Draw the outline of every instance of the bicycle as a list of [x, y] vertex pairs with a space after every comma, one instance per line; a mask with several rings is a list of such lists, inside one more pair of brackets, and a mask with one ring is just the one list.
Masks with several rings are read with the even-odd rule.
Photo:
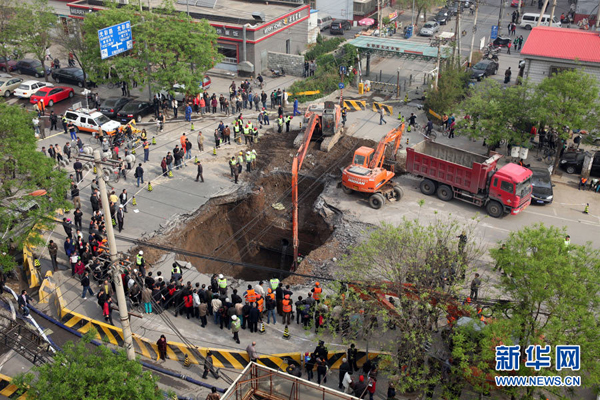
[[107, 84], [107, 88], [109, 89], [113, 89], [115, 88], [117, 84], [113, 82], [108, 82]]
[[432, 130], [431, 132], [427, 133], [427, 129], [426, 125], [418, 125], [417, 124], [416, 129], [418, 133], [425, 137], [425, 140], [430, 142], [434, 142], [437, 138], [437, 134]]
[[543, 151], [543, 159], [547, 165], [551, 165], [554, 163], [554, 159], [556, 155], [556, 149], [546, 147]]

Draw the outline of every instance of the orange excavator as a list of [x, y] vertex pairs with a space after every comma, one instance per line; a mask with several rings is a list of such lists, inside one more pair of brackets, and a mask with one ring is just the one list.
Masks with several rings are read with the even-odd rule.
[[355, 152], [352, 164], [345, 168], [342, 175], [342, 188], [345, 193], [350, 194], [354, 192], [358, 192], [370, 194], [369, 201], [370, 206], [375, 209], [381, 208], [386, 200], [391, 200], [400, 201], [403, 195], [403, 191], [399, 185], [395, 185], [390, 182], [395, 175], [392, 167], [385, 168], [384, 164], [386, 151], [389, 145], [393, 143], [393, 157], [395, 159], [405, 127], [404, 122], [401, 125], [391, 131], [380, 141], [376, 150], [365, 146], [358, 148]]
[[298, 263], [299, 240], [298, 227], [298, 175], [307, 152], [314, 132], [322, 129], [322, 120], [317, 113], [307, 114], [308, 123], [307, 122], [300, 146], [293, 160], [292, 167], [292, 201], [293, 209], [292, 213], [293, 233], [293, 250], [294, 254], [292, 271], [296, 270]]

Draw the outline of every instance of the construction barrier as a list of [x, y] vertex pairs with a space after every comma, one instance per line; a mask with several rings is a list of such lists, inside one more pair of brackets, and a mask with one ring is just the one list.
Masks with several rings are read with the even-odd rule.
[[[67, 309], [59, 286], [54, 293], [53, 303], [60, 321], [66, 326], [83, 334], [87, 333], [93, 327], [97, 330], [97, 340], [105, 340], [116, 346], [123, 346], [124, 342], [122, 329], [88, 317]], [[167, 357], [172, 360], [184, 362], [187, 354], [190, 363], [202, 365], [203, 361], [198, 359], [196, 349], [203, 358], [210, 350], [213, 355], [213, 365], [218, 368], [231, 368], [241, 370], [249, 364], [249, 357], [246, 351], [236, 351], [199, 347], [191, 347], [183, 343], [167, 341]], [[296, 352], [267, 355], [259, 357], [258, 363], [270, 368], [284, 370], [291, 364], [302, 365], [303, 353]], [[142, 356], [150, 359], [157, 360], [159, 356], [158, 348], [155, 341], [140, 336], [133, 333], [133, 343], [135, 351]], [[330, 368], [339, 369], [346, 352], [332, 352], [327, 355]], [[362, 365], [367, 359], [366, 353], [359, 351], [357, 365]], [[375, 359], [380, 353], [369, 353], [369, 359]]]
[[12, 384], [12, 378], [2, 374], [0, 374], [0, 395], [12, 399], [20, 400], [24, 400], [27, 398], [26, 393], [16, 398], [16, 394], [18, 387]]
[[388, 113], [389, 115], [393, 115], [393, 107], [382, 103], [374, 102], [373, 105], [373, 111], [377, 112], [381, 109], [382, 109]]
[[366, 101], [358, 100], [344, 100], [343, 102], [343, 106], [347, 108], [351, 111], [358, 111], [365, 110], [366, 108]]
[[314, 90], [316, 91], [307, 91], [295, 93], [288, 93], [288, 96], [295, 96], [312, 95], [318, 94], [321, 92], [318, 90]]
[[49, 299], [53, 293], [56, 289], [56, 284], [53, 277], [52, 271], [48, 271], [46, 274], [44, 279], [40, 287], [39, 292], [39, 303], [48, 303]]

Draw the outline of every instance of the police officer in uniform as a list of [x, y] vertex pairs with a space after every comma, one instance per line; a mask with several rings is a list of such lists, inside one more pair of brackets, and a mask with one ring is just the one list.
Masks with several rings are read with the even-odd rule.
[[219, 293], [224, 296], [226, 295], [227, 291], [227, 281], [222, 274], [220, 274], [217, 281], [219, 289]]
[[142, 274], [143, 276], [147, 275], [145, 273], [145, 260], [143, 256], [143, 252], [141, 249], [138, 254], [137, 256], [136, 254], [136, 264], [137, 268]]

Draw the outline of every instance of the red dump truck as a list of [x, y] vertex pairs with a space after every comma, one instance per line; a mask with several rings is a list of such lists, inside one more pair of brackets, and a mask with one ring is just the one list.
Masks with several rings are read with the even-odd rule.
[[406, 168], [408, 172], [423, 178], [420, 184], [420, 189], [423, 194], [430, 195], [436, 194], [441, 200], [449, 201], [455, 198], [481, 207], [485, 206], [489, 215], [496, 218], [508, 213], [515, 215], [519, 213], [530, 204], [532, 188], [531, 181], [532, 172], [528, 169], [513, 163], [508, 164], [498, 169], [496, 164], [503, 155], [495, 154], [488, 158], [484, 156], [434, 142], [425, 141], [407, 149], [407, 157]]

